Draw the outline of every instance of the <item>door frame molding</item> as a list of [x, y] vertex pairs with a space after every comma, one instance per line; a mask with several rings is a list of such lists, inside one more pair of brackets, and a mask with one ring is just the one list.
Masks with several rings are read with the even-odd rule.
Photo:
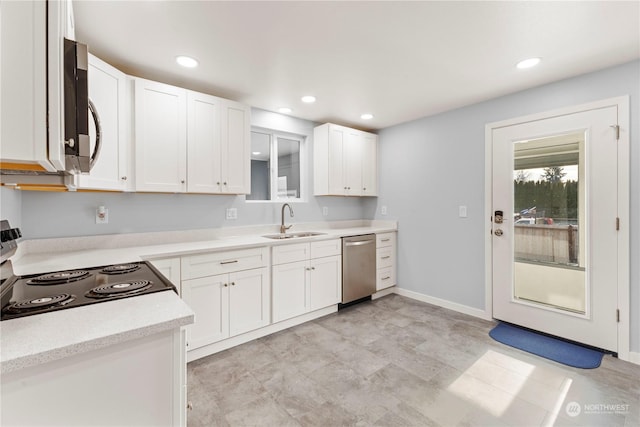
[[485, 312], [488, 318], [493, 318], [492, 300], [493, 296], [493, 272], [492, 233], [493, 225], [491, 221], [492, 214], [493, 186], [492, 178], [493, 164], [493, 130], [504, 127], [597, 109], [613, 106], [617, 106], [618, 112], [619, 137], [618, 144], [618, 194], [622, 196], [618, 198], [618, 215], [620, 219], [620, 228], [618, 236], [618, 261], [617, 300], [620, 317], [618, 325], [618, 357], [623, 360], [630, 361], [630, 215], [630, 154], [629, 150], [630, 122], [629, 96], [625, 95], [578, 105], [571, 106], [490, 123], [485, 125], [485, 303]]

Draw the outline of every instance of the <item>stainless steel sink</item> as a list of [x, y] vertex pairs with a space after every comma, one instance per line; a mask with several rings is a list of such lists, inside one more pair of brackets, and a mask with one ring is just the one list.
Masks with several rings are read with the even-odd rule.
[[287, 239], [307, 237], [311, 237], [315, 236], [324, 235], [328, 233], [314, 232], [297, 232], [295, 233], [286, 233], [267, 235], [261, 237], [272, 239], [276, 239], [278, 240], [283, 239]]

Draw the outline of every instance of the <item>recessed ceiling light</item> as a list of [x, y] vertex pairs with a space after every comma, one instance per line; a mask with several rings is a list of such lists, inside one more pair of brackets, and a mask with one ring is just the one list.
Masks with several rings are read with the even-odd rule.
[[194, 68], [198, 66], [198, 61], [195, 59], [191, 57], [187, 56], [177, 56], [176, 58], [176, 62], [180, 65], [187, 68]]
[[516, 67], [519, 69], [524, 69], [533, 67], [537, 65], [541, 60], [541, 58], [537, 57], [533, 57], [535, 58], [529, 58], [521, 61], [517, 63]]
[[292, 109], [288, 107], [280, 107], [279, 109], [278, 107], [278, 112], [282, 113], [283, 114], [288, 114], [292, 112]]
[[307, 103], [313, 103], [316, 101], [316, 97], [311, 95], [306, 95], [301, 98], [302, 102]]
[[360, 116], [362, 120], [369, 120], [373, 118], [374, 117], [373, 114], [369, 113], [365, 113]]
[[262, 153], [258, 151], [255, 151], [251, 153], [254, 155], [259, 155]]

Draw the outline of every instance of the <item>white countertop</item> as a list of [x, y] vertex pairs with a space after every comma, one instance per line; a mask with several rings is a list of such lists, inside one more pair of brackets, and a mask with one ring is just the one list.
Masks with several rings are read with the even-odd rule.
[[1, 342], [1, 373], [6, 373], [60, 359], [76, 354], [98, 349], [122, 342], [139, 338], [193, 323], [194, 315], [190, 308], [172, 290], [155, 293], [69, 309], [4, 321], [0, 324]]
[[[397, 231], [397, 223], [390, 221], [350, 221], [339, 224], [347, 227], [330, 228], [316, 224], [304, 225], [297, 225], [295, 232], [308, 231], [317, 231], [325, 234], [317, 236], [288, 239], [270, 239], [262, 236], [276, 233], [269, 227], [228, 228], [226, 234], [206, 233], [211, 230], [158, 233], [145, 233], [126, 235], [119, 235], [117, 240], [112, 236], [102, 236], [56, 239], [43, 239], [39, 241], [29, 241], [26, 253], [20, 253], [18, 259], [12, 258], [14, 273], [21, 276], [73, 269], [182, 256], [221, 250], [228, 250], [325, 240], [363, 234]], [[186, 234], [189, 238], [202, 240], [174, 241], [184, 239]]]
[[[0, 322], [0, 361], [2, 374], [122, 342], [193, 323], [193, 311], [172, 291], [151, 294], [4, 321]], [[265, 238], [264, 234], [274, 234], [273, 226], [152, 233], [35, 240], [20, 243], [19, 253], [11, 259], [15, 275], [39, 274], [64, 270], [181, 256], [213, 251], [309, 242], [362, 234], [397, 231], [397, 223], [389, 221], [348, 221], [340, 223], [296, 225], [296, 231], [315, 231], [326, 233], [318, 236], [277, 240]]]

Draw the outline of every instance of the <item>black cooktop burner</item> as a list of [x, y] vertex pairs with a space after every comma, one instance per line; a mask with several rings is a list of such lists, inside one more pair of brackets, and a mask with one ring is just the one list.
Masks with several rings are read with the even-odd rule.
[[123, 296], [127, 296], [138, 293], [150, 288], [153, 284], [148, 280], [140, 280], [136, 281], [133, 281], [117, 283], [96, 287], [87, 292], [85, 296], [92, 298], [107, 298]]
[[138, 264], [120, 264], [118, 265], [114, 265], [106, 267], [100, 271], [101, 273], [108, 274], [123, 274], [132, 272], [141, 268]]
[[55, 307], [61, 307], [71, 302], [76, 298], [72, 295], [66, 294], [60, 294], [48, 297], [44, 297], [12, 303], [3, 310], [8, 313], [17, 314], [38, 311], [45, 311], [48, 309]]
[[146, 261], [108, 266], [104, 265], [87, 268], [47, 273], [43, 275], [11, 276], [4, 285], [1, 315], [3, 321], [25, 316], [38, 315], [42, 313], [78, 307], [90, 304], [107, 302], [125, 298], [169, 290], [177, 291], [171, 282]]
[[51, 273], [43, 275], [38, 276], [29, 280], [26, 284], [33, 285], [55, 285], [73, 282], [77, 281], [89, 276], [89, 272], [85, 270], [77, 270], [73, 271], [67, 271]]

